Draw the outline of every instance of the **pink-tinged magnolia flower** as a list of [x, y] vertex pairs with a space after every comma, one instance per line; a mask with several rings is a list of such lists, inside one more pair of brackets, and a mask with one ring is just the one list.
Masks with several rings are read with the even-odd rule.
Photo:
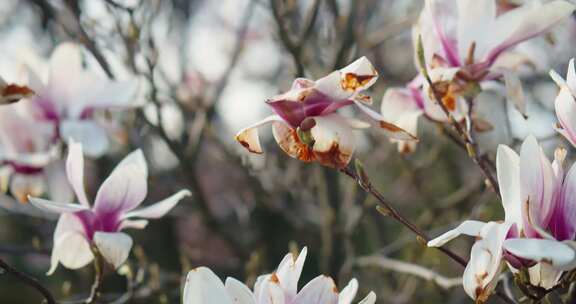
[[132, 228], [143, 229], [148, 223], [147, 219], [154, 219], [162, 217], [172, 209], [180, 200], [191, 193], [187, 190], [182, 190], [171, 196], [155, 204], [137, 209], [147, 195], [147, 166], [142, 152], [138, 150], [128, 155], [114, 170], [101, 186], [97, 193], [94, 206], [90, 206], [84, 187], [84, 162], [81, 144], [72, 142], [69, 147], [69, 153], [66, 166], [68, 180], [81, 204], [65, 204], [32, 197], [29, 198], [31, 203], [40, 209], [61, 214], [54, 235], [54, 243], [49, 274], [53, 273], [60, 262], [69, 269], [79, 269], [94, 260], [91, 246], [96, 246], [98, 250], [107, 261], [116, 268], [126, 261], [132, 246], [132, 238], [121, 231], [126, 228]]
[[[517, 68], [518, 60], [511, 60], [513, 47], [545, 32], [570, 15], [575, 9], [574, 5], [566, 1], [553, 1], [542, 4], [538, 1], [508, 9], [498, 11], [497, 0], [427, 0], [418, 22], [413, 31], [413, 38], [416, 49], [418, 44], [418, 37], [421, 37], [426, 67], [440, 101], [458, 122], [466, 116], [469, 109], [464, 97], [472, 97], [477, 94], [484, 80], [504, 79], [508, 99], [514, 103], [520, 112], [525, 113], [524, 100], [520, 81], [512, 70]], [[415, 117], [423, 114], [433, 120], [445, 122], [447, 118], [431, 96], [430, 86], [419, 74], [406, 88], [393, 88], [384, 96], [382, 116], [403, 127], [415, 129]], [[400, 151], [408, 152], [414, 149], [414, 145], [407, 145], [401, 142], [399, 147]], [[393, 107], [398, 111], [387, 111]]]
[[48, 80], [44, 83], [32, 70], [28, 71], [28, 84], [37, 94], [31, 98], [31, 108], [38, 120], [52, 122], [57, 131], [57, 137], [64, 140], [72, 139], [83, 144], [86, 154], [93, 156], [98, 156], [106, 152], [108, 145], [108, 138], [105, 130], [95, 119], [95, 110], [121, 109], [136, 106], [135, 97], [137, 86], [137, 81], [112, 81], [98, 75], [84, 68], [82, 58], [82, 50], [79, 45], [71, 43], [62, 43], [54, 50], [50, 59]]
[[8, 190], [20, 202], [27, 202], [28, 195], [39, 196], [47, 192], [51, 198], [63, 200], [69, 202], [72, 197], [71, 190], [65, 181], [64, 166], [58, 159], [58, 148], [51, 143], [55, 132], [49, 123], [38, 121], [31, 117], [19, 104], [0, 108], [0, 187], [3, 193]]
[[377, 122], [384, 132], [390, 137], [402, 140], [417, 140], [414, 136], [386, 120], [379, 114], [371, 110], [367, 105], [371, 104], [371, 98], [360, 93], [375, 83], [378, 76], [376, 71], [372, 65], [366, 58], [362, 57], [346, 67], [316, 81], [300, 78], [295, 80], [290, 91], [270, 99], [266, 102], [276, 114], [240, 131], [235, 139], [251, 152], [261, 154], [262, 150], [259, 140], [257, 128], [271, 123], [275, 140], [288, 155], [304, 161], [317, 161], [323, 165], [338, 168], [346, 166], [351, 159], [355, 148], [353, 129], [365, 128], [370, 126], [367, 122], [345, 117], [337, 113], [338, 109], [349, 106], [354, 105], [371, 119]]
[[565, 150], [557, 150], [553, 164], [548, 160], [534, 137], [530, 135], [524, 142], [519, 155], [507, 146], [499, 145], [497, 156], [497, 171], [505, 218], [504, 222], [494, 222], [466, 221], [456, 228], [429, 242], [428, 246], [439, 247], [462, 234], [476, 237], [469, 263], [465, 269], [463, 283], [466, 291], [473, 299], [485, 301], [495, 286], [502, 261], [506, 261], [511, 270], [515, 272], [520, 268], [528, 268], [531, 285], [549, 289], [556, 285], [563, 271], [573, 269], [576, 265], [576, 252], [572, 249], [576, 231], [576, 166], [572, 167], [565, 176], [562, 165], [565, 155]]
[[560, 91], [555, 100], [555, 108], [559, 123], [559, 124], [555, 129], [566, 138], [572, 145], [576, 147], [576, 98], [575, 100], [576, 92], [576, 72], [574, 64], [574, 59], [571, 59], [569, 63], [566, 79], [564, 79], [554, 71], [550, 71], [550, 75], [560, 88]]
[[[351, 304], [358, 290], [358, 283], [356, 279], [352, 279], [346, 287], [340, 292], [331, 278], [322, 275], [315, 278], [298, 291], [297, 286], [306, 256], [307, 251], [305, 247], [296, 259], [291, 253], [286, 255], [274, 273], [261, 276], [257, 279], [253, 292], [241, 282], [233, 278], [227, 278], [224, 284], [211, 270], [205, 267], [199, 267], [189, 272], [184, 289], [183, 304], [203, 304], [207, 303], [232, 304]], [[371, 292], [358, 304], [373, 304], [376, 300], [375, 294]]]

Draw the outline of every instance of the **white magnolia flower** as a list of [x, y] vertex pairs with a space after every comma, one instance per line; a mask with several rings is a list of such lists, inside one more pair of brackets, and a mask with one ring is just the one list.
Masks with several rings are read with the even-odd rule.
[[[291, 253], [286, 255], [274, 273], [261, 276], [258, 278], [253, 291], [234, 278], [227, 278], [224, 284], [209, 268], [199, 267], [189, 272], [184, 289], [183, 304], [206, 304], [210, 303], [227, 304], [351, 304], [358, 290], [358, 283], [356, 279], [352, 279], [348, 285], [340, 292], [331, 278], [322, 275], [315, 278], [298, 291], [297, 286], [306, 256], [307, 250], [305, 247], [296, 259]], [[376, 300], [375, 294], [371, 292], [358, 304], [374, 304]]]
[[124, 263], [128, 256], [132, 246], [132, 238], [121, 231], [126, 228], [144, 229], [148, 222], [147, 219], [155, 219], [164, 216], [183, 198], [191, 194], [188, 190], [182, 190], [159, 202], [142, 208], [138, 208], [147, 195], [147, 185], [148, 169], [143, 154], [140, 150], [134, 151], [121, 161], [111, 174], [103, 183], [97, 193], [94, 205], [91, 207], [84, 188], [84, 162], [81, 144], [72, 142], [69, 146], [69, 153], [66, 165], [67, 176], [80, 204], [65, 204], [32, 197], [29, 198], [31, 203], [40, 209], [61, 214], [54, 235], [54, 243], [49, 274], [54, 272], [59, 262], [69, 269], [79, 269], [94, 260], [91, 246], [96, 246], [107, 262], [117, 268]]

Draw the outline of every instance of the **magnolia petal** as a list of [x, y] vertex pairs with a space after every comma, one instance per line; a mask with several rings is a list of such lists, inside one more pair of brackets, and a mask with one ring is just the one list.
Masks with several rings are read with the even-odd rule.
[[556, 84], [557, 86], [561, 88], [562, 87], [567, 86], [567, 84], [563, 77], [559, 75], [556, 71], [552, 70], [550, 70], [549, 73], [549, 75]]
[[297, 295], [292, 303], [295, 304], [316, 304], [333, 303], [337, 303], [338, 299], [338, 293], [337, 288], [332, 278], [322, 275], [315, 278], [305, 285], [302, 289]]
[[313, 155], [312, 147], [302, 142], [297, 133], [296, 130], [290, 127], [286, 124], [282, 122], [275, 122], [272, 126], [273, 134], [274, 138], [280, 147], [285, 153], [294, 158], [298, 159], [302, 161], [310, 162], [316, 160], [314, 153]]
[[28, 202], [28, 196], [40, 196], [45, 192], [46, 188], [45, 180], [43, 174], [18, 174], [14, 173], [10, 180], [10, 185], [9, 187], [12, 194], [19, 202], [24, 203]]
[[522, 230], [522, 216], [521, 211], [522, 203], [520, 193], [520, 159], [517, 153], [507, 146], [503, 145], [498, 146], [496, 161], [497, 171], [497, 175], [500, 191], [502, 198], [502, 202], [505, 212], [505, 221], [515, 223], [518, 229]]
[[375, 83], [378, 77], [378, 73], [370, 61], [365, 57], [361, 57], [344, 68], [340, 70], [341, 76], [340, 84], [342, 88], [346, 91], [351, 92], [356, 92], [367, 89]]
[[234, 304], [228, 294], [224, 285], [220, 279], [208, 268], [204, 267], [200, 267], [190, 271], [187, 276], [183, 294], [183, 304], [205, 304], [209, 303]]
[[[416, 135], [417, 133], [417, 123], [419, 118], [423, 113], [423, 112], [410, 89], [393, 88], [387, 90], [382, 100], [381, 107], [381, 113], [384, 119], [393, 123], [397, 126], [405, 130], [411, 134]], [[416, 141], [400, 141], [392, 139], [394, 141], [398, 143], [399, 152], [405, 154], [413, 152], [416, 147]]]
[[118, 230], [131, 229], [143, 229], [148, 225], [149, 221], [147, 220], [123, 220], [120, 224], [120, 226]]
[[85, 154], [92, 157], [100, 157], [108, 150], [109, 144], [108, 136], [104, 128], [94, 121], [88, 120], [63, 120], [60, 125], [60, 129], [61, 137], [81, 143]]
[[315, 157], [322, 165], [338, 168], [345, 167], [351, 160], [355, 147], [355, 139], [352, 130], [344, 118], [337, 114], [331, 114], [324, 116], [314, 117], [315, 125], [311, 130], [311, 135], [314, 141], [312, 149]]
[[94, 239], [93, 240], [99, 251], [107, 262], [112, 265], [116, 269], [120, 267], [127, 259], [133, 244], [132, 238], [126, 234], [121, 232], [110, 233], [106, 232], [101, 232], [97, 231], [94, 235]]
[[22, 85], [5, 83], [7, 82], [4, 79], [0, 77], [0, 105], [11, 104], [17, 102], [21, 99], [33, 96], [35, 92], [29, 87]]
[[77, 204], [71, 204], [54, 202], [52, 201], [34, 197], [28, 197], [30, 203], [36, 207], [43, 210], [56, 213], [73, 213], [81, 211], [89, 210], [88, 207]]
[[307, 254], [307, 247], [304, 247], [296, 259], [292, 253], [287, 254], [280, 263], [275, 273], [279, 280], [280, 285], [284, 291], [286, 296], [287, 300], [290, 301], [295, 297], [297, 293], [298, 281], [300, 277]]
[[55, 201], [67, 203], [73, 203], [75, 197], [74, 192], [70, 185], [66, 175], [65, 165], [63, 160], [59, 160], [53, 162], [43, 169], [47, 187], [47, 193], [49, 198]]
[[418, 138], [400, 127], [396, 126], [396, 125], [385, 120], [383, 116], [357, 101], [354, 101], [355, 104], [360, 110], [371, 118], [378, 122], [380, 127], [388, 137], [399, 140], [409, 141], [410, 140], [414, 141]]
[[119, 215], [124, 212], [128, 212], [141, 204], [147, 193], [147, 181], [148, 171], [146, 161], [141, 150], [136, 150], [123, 159], [103, 183], [97, 193], [94, 208], [96, 214], [105, 214], [116, 213]]
[[264, 153], [263, 152], [259, 139], [258, 130], [259, 127], [272, 123], [276, 121], [282, 121], [279, 115], [272, 115], [267, 117], [261, 121], [254, 124], [246, 128], [239, 131], [236, 136], [236, 140], [250, 152], [260, 154]]
[[338, 304], [351, 304], [356, 295], [356, 294], [358, 290], [358, 282], [354, 277], [348, 284], [340, 293], [338, 299]]
[[82, 50], [80, 45], [75, 43], [66, 42], [58, 45], [51, 54], [50, 61], [50, 73], [47, 88], [51, 96], [58, 99], [56, 102], [63, 104], [71, 103], [71, 91], [79, 85], [83, 78]]
[[50, 275], [55, 271], [59, 263], [70, 269], [76, 269], [84, 267], [93, 260], [93, 255], [89, 244], [84, 235], [84, 229], [80, 220], [72, 214], [62, 214], [59, 219], [54, 234], [54, 243], [51, 258], [51, 267], [47, 274]]
[[255, 299], [253, 294], [251, 290], [245, 285], [241, 282], [233, 278], [227, 278], [225, 282], [225, 287], [232, 300], [233, 304], [256, 304]]
[[552, 197], [557, 190], [558, 182], [551, 164], [544, 154], [535, 137], [529, 135], [522, 144], [520, 156], [520, 178], [521, 200], [523, 205], [529, 202], [527, 210], [523, 215], [524, 224], [523, 225], [524, 233], [529, 237], [534, 237], [540, 235], [534, 230], [533, 226], [545, 227], [552, 214], [555, 206], [555, 202]]
[[469, 52], [472, 42], [476, 44], [475, 54], [485, 54], [487, 45], [481, 44], [487, 39], [481, 39], [486, 35], [486, 26], [493, 23], [496, 17], [496, 1], [492, 0], [477, 1], [475, 0], [460, 0], [456, 2], [458, 9], [458, 22], [457, 26], [458, 32], [458, 51], [460, 58], [464, 60], [468, 57]]
[[575, 6], [567, 1], [557, 0], [542, 4], [536, 2], [532, 5], [528, 4], [500, 16], [495, 20], [494, 29], [500, 29], [502, 32], [494, 36], [491, 42], [494, 47], [486, 56], [486, 62], [493, 63], [502, 52], [521, 42], [541, 34], [555, 25], [565, 18], [571, 15], [575, 8]]
[[503, 73], [506, 90], [507, 99], [512, 102], [518, 111], [525, 117], [527, 117], [526, 106], [524, 94], [522, 84], [517, 74], [509, 70], [505, 70]]
[[82, 144], [73, 141], [68, 144], [68, 157], [66, 163], [66, 169], [68, 180], [74, 191], [80, 203], [84, 206], [89, 207], [90, 205], [88, 201], [87, 196], [85, 191], [84, 178], [84, 164], [83, 149]]
[[375, 303], [377, 298], [375, 293], [372, 290], [364, 299], [359, 302], [359, 304], [373, 304]]
[[171, 210], [183, 198], [191, 195], [191, 192], [188, 190], [180, 190], [180, 191], [165, 199], [152, 205], [137, 209], [124, 214], [121, 219], [124, 219], [134, 217], [153, 219], [161, 218]]
[[559, 270], [563, 270], [567, 271], [576, 268], [576, 251], [570, 246], [558, 241], [545, 239], [533, 239], [518, 238], [514, 239], [509, 239], [504, 242], [504, 249], [518, 257], [549, 264]]
[[556, 269], [551, 265], [547, 263], [537, 263], [537, 264], [529, 268], [528, 271], [530, 279], [530, 283], [534, 286], [537, 286], [548, 290], [556, 286], [560, 280], [561, 277], [564, 272], [561, 270]]
[[255, 287], [255, 293], [256, 303], [261, 304], [296, 304], [296, 302], [286, 303], [285, 295], [283, 290], [279, 283], [279, 280], [276, 274], [270, 274], [258, 278]]
[[473, 220], [467, 220], [462, 223], [457, 227], [428, 242], [427, 245], [429, 247], [440, 247], [459, 236], [462, 234], [470, 236], [478, 236], [481, 230], [487, 223]]
[[576, 119], [574, 119], [576, 112], [576, 101], [569, 88], [565, 86], [561, 87], [560, 91], [555, 100], [555, 107], [556, 113], [561, 129], [557, 129], [572, 145], [576, 147]]

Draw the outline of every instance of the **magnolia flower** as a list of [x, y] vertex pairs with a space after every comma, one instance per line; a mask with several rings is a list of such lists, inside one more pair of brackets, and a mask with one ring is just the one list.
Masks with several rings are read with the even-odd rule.
[[550, 71], [550, 75], [560, 88], [560, 91], [555, 100], [555, 108], [559, 123], [556, 130], [567, 139], [570, 143], [576, 147], [576, 98], [575, 100], [576, 92], [576, 73], [574, 63], [574, 59], [570, 59], [566, 80], [564, 79], [554, 71]]
[[86, 154], [93, 156], [99, 156], [107, 150], [108, 144], [108, 137], [102, 126], [96, 122], [94, 114], [96, 110], [109, 109], [120, 109], [135, 106], [134, 97], [138, 83], [134, 81], [111, 81], [97, 75], [85, 69], [82, 63], [82, 51], [80, 46], [72, 43], [63, 43], [56, 47], [50, 59], [50, 67], [48, 80], [43, 83], [33, 70], [28, 71], [28, 84], [37, 94], [31, 98], [31, 103], [36, 119], [53, 123], [60, 139], [72, 139], [83, 144]]
[[379, 114], [371, 110], [367, 105], [371, 104], [371, 98], [360, 93], [375, 83], [378, 76], [376, 71], [372, 65], [366, 58], [362, 57], [346, 67], [316, 81], [300, 78], [295, 80], [290, 91], [270, 99], [266, 102], [276, 114], [240, 131], [235, 139], [251, 152], [261, 154], [262, 150], [259, 140], [257, 128], [272, 123], [273, 134], [276, 141], [283, 150], [289, 155], [304, 161], [317, 161], [326, 166], [340, 168], [346, 166], [351, 159], [355, 148], [353, 129], [368, 128], [369, 124], [363, 121], [345, 117], [337, 113], [338, 109], [349, 106], [354, 105], [377, 123], [388, 136], [402, 140], [416, 140], [414, 136], [393, 124], [389, 123]]
[[[521, 112], [526, 113], [521, 83], [512, 71], [518, 64], [518, 60], [513, 60], [513, 47], [545, 32], [571, 14], [575, 9], [574, 5], [566, 1], [556, 0], [543, 4], [538, 1], [504, 10], [498, 11], [497, 0], [428, 0], [413, 31], [414, 42], [416, 50], [421, 37], [424, 58], [429, 76], [442, 105], [459, 121], [467, 117], [468, 107], [465, 98], [472, 98], [480, 92], [484, 81], [504, 78], [508, 99], [513, 102]], [[432, 97], [429, 85], [420, 74], [405, 89], [393, 88], [383, 97], [383, 116], [409, 131], [416, 128], [415, 118], [423, 114], [435, 121], [446, 121], [447, 117]], [[401, 143], [399, 147], [400, 151], [409, 152], [414, 146]], [[387, 111], [393, 107], [396, 111]], [[420, 59], [417, 53], [416, 62]]]
[[[352, 279], [346, 287], [340, 292], [331, 278], [322, 275], [315, 278], [307, 284], [298, 292], [297, 287], [307, 252], [306, 246], [296, 259], [291, 253], [286, 255], [274, 273], [261, 276], [257, 279], [253, 292], [241, 282], [233, 278], [227, 278], [224, 284], [211, 270], [205, 267], [199, 267], [189, 272], [184, 289], [183, 304], [203, 304], [207, 303], [230, 304], [263, 304], [267, 303], [284, 304], [351, 304], [358, 290], [358, 283], [356, 279]], [[376, 300], [375, 294], [371, 291], [359, 304], [373, 304]]]
[[576, 235], [576, 202], [573, 198], [576, 188], [576, 167], [571, 168], [566, 177], [562, 167], [565, 151], [557, 150], [553, 164], [548, 160], [534, 137], [530, 135], [522, 144], [520, 156], [506, 145], [499, 145], [497, 155], [497, 172], [505, 218], [503, 222], [494, 222], [466, 221], [454, 229], [429, 242], [428, 246], [439, 247], [462, 234], [476, 237], [476, 241], [472, 249], [470, 260], [464, 273], [463, 285], [469, 296], [481, 302], [485, 301], [495, 286], [502, 262], [505, 260], [512, 271], [516, 272], [520, 268], [528, 268], [531, 284], [548, 289], [556, 285], [563, 270], [573, 269], [576, 264], [576, 254], [571, 243], [566, 244], [560, 242], [574, 239]]
[[55, 132], [48, 123], [34, 120], [18, 104], [0, 108], [0, 187], [3, 193], [9, 190], [12, 195], [21, 202], [26, 202], [28, 195], [39, 196], [48, 191], [51, 198], [63, 200], [69, 202], [72, 198], [71, 190], [67, 185], [63, 171], [63, 166], [58, 160], [58, 148], [51, 143]]
[[126, 261], [132, 246], [132, 238], [121, 231], [126, 228], [132, 228], [143, 229], [148, 223], [147, 219], [154, 219], [162, 217], [172, 209], [183, 197], [190, 195], [189, 190], [182, 190], [171, 196], [155, 204], [137, 209], [147, 195], [147, 165], [141, 150], [134, 151], [125, 158], [114, 170], [101, 186], [97, 193], [94, 206], [90, 206], [84, 187], [83, 153], [81, 144], [72, 142], [69, 147], [69, 153], [66, 165], [66, 169], [68, 180], [81, 204], [65, 204], [32, 197], [29, 198], [31, 203], [40, 209], [61, 214], [54, 235], [54, 246], [52, 252], [50, 274], [54, 272], [59, 262], [67, 268], [78, 269], [93, 261], [93, 253], [90, 246], [95, 246], [106, 261], [116, 268]]

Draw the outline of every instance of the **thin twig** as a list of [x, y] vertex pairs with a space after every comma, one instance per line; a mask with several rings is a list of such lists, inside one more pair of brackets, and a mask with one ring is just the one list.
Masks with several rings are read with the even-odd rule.
[[97, 303], [96, 302], [100, 296], [103, 280], [104, 264], [104, 260], [100, 252], [96, 246], [92, 244], [91, 248], [94, 258], [93, 265], [94, 263], [94, 281], [91, 287], [90, 294], [84, 303], [89, 304]]
[[43, 295], [47, 304], [54, 304], [56, 303], [50, 291], [45, 287], [36, 279], [27, 274], [24, 273], [16, 269], [10, 265], [2, 259], [0, 259], [0, 268], [6, 272], [12, 275], [21, 281], [25, 284], [35, 289]]

